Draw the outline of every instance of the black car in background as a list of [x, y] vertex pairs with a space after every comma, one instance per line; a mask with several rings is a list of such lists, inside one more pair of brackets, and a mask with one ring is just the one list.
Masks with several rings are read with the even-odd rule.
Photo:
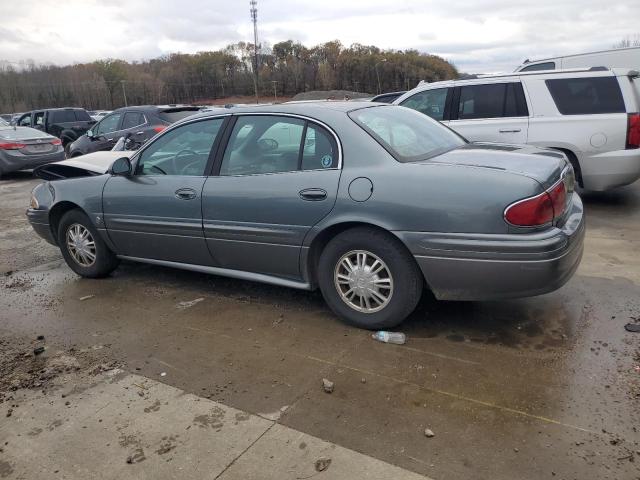
[[31, 127], [59, 138], [65, 148], [72, 142], [84, 134], [95, 122], [83, 108], [54, 108], [48, 109], [34, 110], [30, 112], [23, 113], [14, 124], [18, 126]]
[[110, 150], [120, 138], [128, 135], [136, 144], [142, 144], [171, 124], [198, 112], [201, 108], [193, 106], [134, 106], [132, 107], [125, 107], [115, 110], [101, 120], [90, 130], [71, 144], [67, 150], [67, 157], [75, 157], [100, 150]]

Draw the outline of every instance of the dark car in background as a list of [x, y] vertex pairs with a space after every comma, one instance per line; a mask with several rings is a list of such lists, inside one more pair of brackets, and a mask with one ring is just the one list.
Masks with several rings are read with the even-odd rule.
[[97, 151], [110, 150], [121, 137], [128, 136], [136, 143], [141, 145], [176, 121], [183, 119], [198, 112], [201, 107], [191, 106], [134, 106], [119, 108], [103, 118], [90, 130], [71, 144], [67, 150], [67, 157], [75, 157]]
[[4, 174], [15, 171], [32, 169], [38, 166], [52, 162], [56, 162], [64, 159], [64, 151], [60, 139], [41, 131], [32, 128], [22, 127], [13, 127], [5, 125], [0, 127], [0, 177]]
[[17, 126], [30, 127], [47, 133], [60, 139], [64, 148], [85, 133], [95, 122], [83, 108], [55, 108], [49, 109], [35, 110], [22, 114], [15, 123]]

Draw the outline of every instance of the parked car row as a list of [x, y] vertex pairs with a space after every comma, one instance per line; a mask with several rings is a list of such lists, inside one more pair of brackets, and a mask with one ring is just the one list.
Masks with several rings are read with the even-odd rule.
[[444, 125], [412, 109], [369, 102], [317, 102], [231, 108], [189, 116], [166, 128], [135, 152], [98, 152], [47, 166], [37, 172], [50, 180], [34, 188], [27, 216], [36, 233], [58, 247], [70, 268], [82, 277], [102, 277], [111, 273], [122, 259], [270, 283], [300, 289], [320, 289], [328, 305], [342, 319], [360, 327], [376, 329], [395, 326], [414, 310], [424, 289], [430, 289], [438, 299], [479, 300], [537, 295], [561, 287], [577, 269], [583, 250], [584, 224], [582, 203], [574, 188], [574, 171], [564, 152], [523, 145], [472, 144]]

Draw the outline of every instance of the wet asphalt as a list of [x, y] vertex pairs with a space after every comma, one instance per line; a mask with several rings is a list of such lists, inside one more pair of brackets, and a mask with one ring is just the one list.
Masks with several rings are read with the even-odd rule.
[[[20, 172], [0, 181], [0, 334], [5, 337], [45, 335], [49, 344], [98, 348], [124, 363], [127, 370], [252, 413], [270, 415], [284, 425], [437, 479], [640, 479], [640, 370], [640, 334], [625, 331], [624, 325], [640, 317], [640, 184], [605, 193], [583, 193], [588, 224], [584, 258], [575, 278], [557, 292], [534, 298], [504, 302], [437, 302], [425, 296], [418, 310], [400, 327], [409, 337], [404, 347], [373, 342], [368, 332], [345, 326], [326, 308], [319, 293], [311, 293], [152, 266], [124, 263], [109, 279], [97, 280], [80, 279], [65, 266], [58, 250], [36, 237], [23, 216], [31, 188], [38, 182]], [[323, 393], [322, 378], [335, 382], [334, 393]], [[424, 436], [425, 427], [436, 433], [432, 439]]]

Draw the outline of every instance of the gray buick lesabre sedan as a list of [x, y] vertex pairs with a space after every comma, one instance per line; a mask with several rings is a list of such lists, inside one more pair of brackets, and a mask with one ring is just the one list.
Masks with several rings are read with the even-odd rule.
[[469, 143], [449, 129], [419, 113], [403, 107], [343, 102], [323, 102], [237, 108], [192, 116], [164, 131], [132, 156], [118, 158], [105, 174], [46, 182], [35, 187], [27, 214], [35, 232], [59, 247], [70, 268], [83, 277], [105, 277], [117, 267], [120, 258], [309, 290], [319, 288], [331, 309], [343, 320], [364, 328], [394, 327], [414, 310], [425, 287], [439, 299], [483, 300], [537, 295], [557, 289], [571, 277], [581, 260], [584, 233], [583, 206], [574, 189], [573, 170], [563, 153], [526, 146]]

